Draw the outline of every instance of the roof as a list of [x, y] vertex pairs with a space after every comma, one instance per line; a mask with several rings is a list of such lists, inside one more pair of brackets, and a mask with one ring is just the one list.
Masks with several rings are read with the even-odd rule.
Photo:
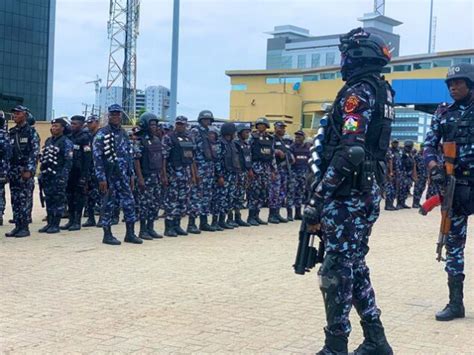
[[367, 13], [362, 17], [358, 18], [358, 21], [365, 22], [363, 21], [375, 20], [391, 26], [398, 26], [402, 24], [403, 23], [399, 21], [380, 14], [374, 12], [372, 13]]

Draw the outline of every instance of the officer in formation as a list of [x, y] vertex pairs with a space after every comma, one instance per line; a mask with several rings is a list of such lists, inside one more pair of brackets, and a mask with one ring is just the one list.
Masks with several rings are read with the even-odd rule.
[[399, 192], [397, 198], [397, 209], [403, 209], [410, 208], [406, 203], [411, 187], [416, 179], [416, 167], [414, 159], [412, 153], [414, 145], [413, 141], [407, 140], [404, 144], [401, 154], [401, 172], [399, 180]]
[[397, 197], [400, 186], [399, 182], [401, 174], [401, 158], [399, 148], [399, 143], [397, 139], [392, 140], [390, 148], [387, 152], [386, 156], [386, 160], [387, 172], [386, 181], [384, 185], [385, 195], [385, 210], [392, 211], [396, 210], [394, 203]]
[[295, 140], [290, 148], [295, 160], [293, 167], [292, 165], [294, 184], [294, 191], [293, 204], [295, 209], [294, 218], [296, 220], [302, 220], [302, 215], [301, 210], [307, 199], [306, 193], [306, 180], [309, 170], [308, 161], [310, 157], [310, 144], [304, 142], [306, 137], [304, 132], [302, 130], [295, 132]]
[[6, 128], [6, 120], [4, 112], [0, 110], [0, 226], [3, 225], [3, 219], [6, 203], [5, 190], [5, 186], [8, 181], [8, 174], [10, 167], [11, 150], [11, 146], [10, 142]]
[[385, 335], [370, 279], [365, 257], [369, 250], [368, 243], [372, 228], [379, 215], [381, 198], [380, 185], [383, 181], [383, 172], [378, 168], [385, 159], [390, 139], [391, 124], [394, 116], [392, 88], [381, 76], [382, 69], [390, 60], [390, 51], [382, 38], [358, 28], [340, 37], [341, 63], [341, 73], [345, 84], [338, 94], [334, 103], [328, 126], [324, 135], [322, 158], [322, 175], [316, 182], [317, 186], [304, 213], [304, 219], [311, 232], [321, 231], [325, 249], [325, 258], [318, 273], [326, 311], [327, 325], [325, 329], [326, 338], [324, 348], [317, 354], [348, 354], [348, 337], [351, 331], [349, 314], [353, 304], [360, 316], [364, 335], [364, 342], [355, 350], [354, 354], [394, 354]]
[[465, 277], [464, 270], [464, 250], [466, 242], [468, 217], [474, 212], [474, 134], [472, 129], [474, 120], [474, 64], [458, 64], [448, 70], [446, 81], [449, 91], [454, 103], [450, 105], [441, 105], [436, 112], [431, 124], [431, 130], [426, 136], [424, 156], [431, 181], [442, 186], [446, 183], [443, 166], [439, 162], [439, 155], [438, 150], [440, 142], [456, 142], [457, 154], [454, 162], [456, 182], [450, 230], [446, 243], [446, 261], [445, 270], [448, 275], [449, 302], [444, 309], [435, 315], [437, 321], [447, 321], [465, 317], [465, 310], [463, 302], [463, 286]]
[[412, 208], [419, 208], [421, 207], [420, 203], [422, 196], [427, 184], [427, 171], [423, 156], [424, 148], [424, 144], [421, 144], [420, 149], [415, 155], [414, 158], [416, 170], [416, 174], [417, 178], [415, 182], [413, 196], [413, 203]]
[[12, 148], [12, 153], [10, 161], [10, 169], [8, 173], [8, 181], [10, 185], [11, 197], [11, 203], [13, 211], [13, 219], [15, 226], [13, 230], [5, 234], [8, 237], [26, 237], [30, 235], [29, 226], [31, 222], [31, 212], [33, 203], [34, 177], [36, 170], [40, 147], [40, 139], [38, 134], [34, 128], [28, 123], [29, 112], [26, 107], [19, 105], [12, 110], [13, 120], [16, 125], [9, 130], [10, 144]]
[[41, 152], [40, 163], [40, 171], [39, 182], [43, 193], [46, 205], [47, 217], [47, 224], [39, 230], [39, 233], [46, 233], [51, 234], [60, 232], [60, 221], [65, 209], [67, 185], [73, 163], [74, 155], [74, 150], [73, 143], [66, 135], [69, 128], [69, 122], [63, 118], [58, 118], [51, 121], [51, 136], [47, 139]]

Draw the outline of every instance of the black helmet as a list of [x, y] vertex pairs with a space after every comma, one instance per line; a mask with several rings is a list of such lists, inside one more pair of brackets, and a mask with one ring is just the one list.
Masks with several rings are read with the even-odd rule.
[[249, 122], [248, 124], [244, 123], [239, 123], [237, 126], [237, 133], [240, 134], [244, 131], [246, 130], [251, 131], [251, 125]]
[[255, 125], [256, 126], [260, 124], [264, 124], [267, 128], [270, 128], [270, 125], [268, 119], [264, 117], [261, 117], [256, 120]]
[[237, 129], [234, 123], [227, 122], [222, 125], [220, 130], [221, 136], [229, 135], [233, 135], [236, 133]]
[[213, 113], [209, 110], [204, 110], [200, 112], [198, 116], [198, 122], [199, 122], [203, 119], [210, 119], [211, 123], [214, 122], [214, 118]]
[[140, 129], [144, 130], [148, 129], [148, 125], [150, 121], [154, 121], [158, 122], [159, 120], [159, 119], [154, 113], [150, 112], [145, 112], [140, 116], [138, 125], [140, 128]]
[[411, 140], [408, 140], [404, 141], [404, 147], [407, 148], [413, 148], [414, 144], [415, 143]]
[[452, 66], [449, 68], [445, 82], [449, 85], [448, 83], [450, 80], [459, 79], [463, 79], [467, 81], [468, 81], [468, 86], [471, 87], [474, 85], [474, 64], [462, 63], [457, 65]]

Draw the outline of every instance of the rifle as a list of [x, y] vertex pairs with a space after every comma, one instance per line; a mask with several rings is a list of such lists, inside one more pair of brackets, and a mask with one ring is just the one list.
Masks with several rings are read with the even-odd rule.
[[44, 193], [43, 189], [42, 180], [41, 178], [38, 178], [39, 194], [40, 202], [43, 209], [45, 206], [45, 200]]
[[[310, 272], [311, 269], [315, 267], [317, 263], [322, 263], [324, 258], [324, 243], [321, 238], [321, 233], [311, 233], [307, 231], [307, 227], [306, 222], [302, 221], [299, 233], [299, 241], [295, 263], [293, 267], [296, 274], [303, 275], [307, 272]], [[314, 247], [314, 242], [317, 235], [320, 239], [318, 248]]]

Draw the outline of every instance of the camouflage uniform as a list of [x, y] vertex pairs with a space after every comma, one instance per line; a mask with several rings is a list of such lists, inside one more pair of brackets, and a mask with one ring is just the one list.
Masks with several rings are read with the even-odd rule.
[[309, 169], [308, 160], [310, 156], [309, 149], [309, 145], [305, 143], [299, 144], [295, 142], [291, 146], [291, 151], [295, 158], [295, 163], [292, 167], [292, 170], [294, 178], [294, 192], [293, 205], [296, 209], [296, 214], [298, 215], [302, 205], [306, 203], [306, 177], [308, 173]]
[[223, 137], [220, 138], [220, 152], [216, 166], [216, 173], [217, 179], [222, 178], [224, 182], [224, 186], [217, 185], [217, 199], [219, 206], [219, 215], [226, 215], [235, 207], [233, 203], [234, 203], [236, 195], [237, 180], [237, 176], [241, 171], [240, 161], [237, 149], [233, 141], [228, 141]]
[[423, 152], [421, 151], [416, 154], [414, 158], [416, 166], [417, 177], [417, 181], [415, 183], [413, 197], [413, 204], [415, 208], [419, 207], [419, 203], [426, 187], [427, 181], [427, 169], [423, 157]]
[[7, 178], [10, 167], [11, 150], [11, 146], [7, 131], [2, 126], [0, 129], [0, 216], [1, 226], [3, 223], [3, 217], [5, 209], [6, 202], [5, 193], [5, 186], [7, 182]]
[[[384, 189], [386, 204], [386, 209], [394, 209], [393, 205], [397, 194], [397, 189], [396, 176], [399, 174], [395, 171], [397, 167], [396, 159], [397, 160], [396, 154], [390, 148], [387, 152], [386, 157], [387, 173], [386, 180], [384, 184]], [[392, 175], [390, 177], [390, 168]]]
[[413, 171], [415, 164], [414, 160], [411, 154], [411, 148], [409, 153], [403, 148], [401, 158], [401, 171], [399, 183], [399, 193], [397, 199], [397, 208], [406, 208], [406, 201], [408, 197], [411, 187], [413, 183]]

